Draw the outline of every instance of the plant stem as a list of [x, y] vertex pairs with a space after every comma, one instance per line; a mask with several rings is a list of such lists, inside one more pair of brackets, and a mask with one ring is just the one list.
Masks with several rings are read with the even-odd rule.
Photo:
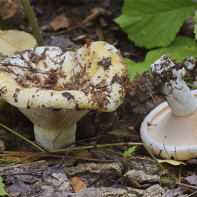
[[197, 89], [197, 86], [194, 85], [188, 82], [186, 82], [187, 85], [195, 89]]
[[2, 127], [7, 130], [13, 133], [24, 140], [31, 144], [38, 149], [43, 152], [44, 152], [46, 151], [39, 146], [33, 142], [23, 136], [11, 129], [1, 123], [0, 122], [0, 127]]
[[113, 146], [117, 146], [132, 145], [143, 145], [143, 143], [137, 143], [127, 142], [129, 143], [124, 142], [122, 143], [118, 143], [108, 144], [104, 144], [89, 146], [79, 147], [75, 147], [62, 149], [52, 150], [50, 151], [51, 153], [62, 152], [68, 151], [70, 148], [71, 152], [73, 150], [79, 150], [88, 149], [101, 148]]
[[54, 150], [50, 151], [51, 153], [62, 152], [70, 150], [70, 151], [75, 150], [90, 149], [97, 148], [101, 148], [113, 146], [119, 146], [130, 145], [128, 146], [142, 145], [151, 157], [157, 164], [160, 168], [160, 169], [164, 170], [165, 169], [159, 162], [156, 158], [150, 151], [143, 143], [127, 142], [129, 143], [122, 142], [124, 143], [105, 144], [91, 146], [79, 147], [75, 147], [63, 149]]
[[0, 161], [2, 161], [12, 163], [16, 163], [16, 161], [4, 159], [0, 159]]
[[30, 25], [32, 28], [33, 33], [38, 45], [39, 46], [43, 46], [45, 45], [43, 39], [41, 32], [39, 28], [37, 20], [32, 9], [30, 5], [29, 0], [21, 0], [21, 4], [22, 4], [24, 9]]
[[[159, 162], [156, 158], [150, 151], [143, 143], [129, 142], [124, 142], [122, 143], [104, 144], [95, 145], [91, 146], [78, 147], [74, 147], [62, 149], [52, 150], [48, 152], [49, 154], [52, 153], [65, 152], [75, 150], [93, 149], [96, 148], [102, 148], [114, 146], [135, 146], [139, 145], [143, 146], [152, 159], [155, 161], [160, 168], [160, 169], [164, 170], [165, 169]], [[21, 162], [32, 157], [37, 156], [47, 156], [44, 154], [48, 153], [46, 151], [26, 138], [14, 131], [4, 125], [0, 123], [0, 126], [4, 128], [25, 140], [36, 147], [43, 152], [35, 153], [34, 153], [30, 155], [25, 157], [18, 161], [19, 162]], [[17, 153], [13, 151], [3, 151], [4, 154], [9, 154], [9, 153], [13, 154]]]
[[156, 158], [151, 152], [145, 144], [143, 144], [143, 146], [148, 153], [151, 157], [157, 164], [162, 170], [166, 170], [165, 169], [159, 162]]

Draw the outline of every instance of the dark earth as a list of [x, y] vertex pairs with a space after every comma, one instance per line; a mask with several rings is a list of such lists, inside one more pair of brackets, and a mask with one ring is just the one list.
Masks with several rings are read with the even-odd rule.
[[[123, 156], [124, 151], [131, 147], [127, 145], [128, 142], [141, 143], [139, 132], [140, 125], [146, 115], [156, 106], [165, 100], [155, 89], [152, 77], [145, 72], [141, 75], [137, 75], [135, 82], [130, 82], [127, 86], [127, 93], [123, 104], [114, 112], [108, 113], [91, 111], [78, 122], [76, 147], [83, 146], [81, 147], [92, 146], [87, 149], [81, 149], [60, 153], [34, 155], [38, 150], [28, 143], [5, 129], [0, 128], [1, 136], [0, 134], [1, 150], [10, 151], [16, 151], [14, 155], [9, 152], [2, 152], [1, 157], [4, 161], [0, 161], [0, 171], [8, 196], [93, 196], [97, 197], [104, 196], [129, 196], [133, 197], [144, 196], [154, 197], [195, 196], [197, 189], [197, 176], [195, 172], [197, 168], [197, 159], [186, 161], [187, 165], [174, 166], [169, 164], [162, 164], [165, 168], [165, 170], [154, 161], [143, 147], [139, 145], [131, 157], [125, 158]], [[51, 0], [30, 0], [31, 5], [37, 18], [46, 45], [65, 47], [75, 47], [85, 44], [87, 40], [103, 40], [113, 45], [120, 50], [122, 56], [138, 62], [143, 61], [147, 50], [143, 48], [136, 47], [133, 42], [128, 39], [126, 35], [113, 20], [121, 14], [121, 8], [123, 4], [123, 0], [62, 0], [55, 1]], [[10, 128], [31, 140], [34, 142], [33, 125], [18, 109], [7, 104], [0, 108], [0, 122]], [[0, 19], [0, 25], [1, 29], [16, 29], [25, 31], [32, 33], [31, 29], [23, 11], [20, 8], [12, 18], [5, 20]], [[63, 13], [65, 25], [61, 26], [55, 19], [62, 16]], [[195, 78], [188, 70], [189, 81]], [[103, 60], [107, 68], [110, 60]], [[107, 146], [99, 147], [100, 144], [107, 144]], [[113, 146], [114, 143], [119, 143], [118, 146]]]

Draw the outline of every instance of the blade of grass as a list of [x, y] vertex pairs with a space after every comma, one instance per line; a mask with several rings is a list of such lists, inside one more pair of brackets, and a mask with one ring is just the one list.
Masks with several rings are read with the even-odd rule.
[[188, 82], [186, 82], [187, 85], [195, 89], [197, 89], [197, 86], [194, 85]]
[[1, 127], [11, 132], [21, 138], [29, 143], [38, 149], [43, 152], [44, 152], [46, 151], [39, 146], [30, 140], [21, 135], [13, 130], [9, 128], [1, 123], [0, 122], [0, 127]]
[[0, 161], [8, 162], [12, 163], [16, 163], [16, 161], [4, 159], [0, 159]]

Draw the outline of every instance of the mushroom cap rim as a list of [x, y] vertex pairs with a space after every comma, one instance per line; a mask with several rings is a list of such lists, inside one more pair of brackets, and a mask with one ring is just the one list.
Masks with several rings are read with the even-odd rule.
[[[160, 104], [149, 113], [145, 118], [142, 123], [140, 128], [140, 132], [142, 140], [143, 141], [145, 145], [150, 145], [154, 147], [154, 149], [162, 150], [164, 149], [164, 145], [158, 142], [151, 138], [149, 134], [148, 133], [147, 127], [147, 123], [150, 122], [155, 115], [156, 114], [162, 110], [160, 109], [162, 109], [168, 106], [168, 104], [165, 100], [164, 102]], [[189, 153], [191, 149], [191, 152], [197, 151], [197, 143], [196, 145], [186, 146], [173, 146], [165, 145], [165, 150], [169, 152], [175, 152], [173, 151], [179, 152], [183, 151], [188, 150], [188, 154]], [[191, 91], [193, 94], [197, 94], [197, 90], [193, 90]]]

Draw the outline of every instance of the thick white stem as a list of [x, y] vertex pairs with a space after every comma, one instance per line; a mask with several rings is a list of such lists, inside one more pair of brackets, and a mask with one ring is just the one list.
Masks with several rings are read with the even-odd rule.
[[50, 129], [41, 127], [37, 125], [34, 125], [34, 130], [36, 142], [37, 142], [42, 145], [45, 149], [50, 150], [61, 148], [66, 145], [72, 144], [75, 140], [76, 127], [76, 123], [71, 126], [66, 128], [58, 129]]
[[154, 63], [151, 66], [152, 73], [155, 80], [160, 86], [161, 84], [161, 91], [165, 96], [170, 107], [174, 115], [179, 116], [185, 116], [194, 113], [197, 108], [197, 100], [190, 90], [186, 84], [183, 79], [183, 77], [185, 74], [185, 68], [181, 69], [175, 64], [165, 55], [158, 60]]

